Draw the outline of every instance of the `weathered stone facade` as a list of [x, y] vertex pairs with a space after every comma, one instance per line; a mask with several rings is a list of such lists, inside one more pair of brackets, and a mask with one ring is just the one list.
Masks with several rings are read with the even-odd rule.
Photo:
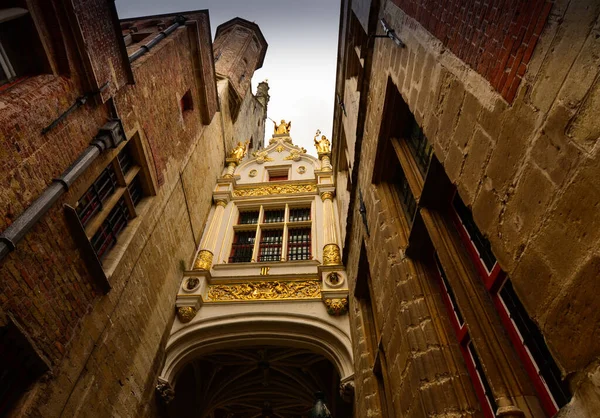
[[[110, 117], [121, 121], [126, 142], [103, 152], [50, 208], [9, 254], [0, 261], [0, 332], [3, 358], [26, 348], [28, 357], [15, 364], [26, 383], [0, 402], [0, 414], [10, 416], [52, 417], [65, 416], [152, 416], [157, 412], [154, 397], [156, 377], [161, 366], [164, 344], [175, 315], [173, 304], [183, 269], [189, 268], [211, 206], [211, 192], [224, 164], [225, 153], [238, 141], [263, 138], [266, 110], [249, 91], [240, 104], [242, 111], [234, 123], [227, 109], [220, 108], [207, 11], [187, 12], [172, 31], [130, 63], [132, 54], [178, 21], [176, 14], [118, 21], [113, 1], [96, 0], [76, 2], [66, 10], [61, 2], [31, 2], [27, 17], [34, 21], [50, 65], [42, 73], [27, 73], [0, 88], [0, 231], [4, 231], [69, 166], [88, 145]], [[135, 147], [137, 163], [143, 155], [147, 164], [141, 168], [150, 191], [135, 207], [136, 215], [119, 235], [116, 244], [102, 260], [102, 274], [111, 288], [105, 293], [94, 279], [96, 265], [89, 265], [68, 223], [64, 205], [75, 207], [94, 181], [125, 147]], [[86, 100], [47, 131], [41, 132], [79, 98], [87, 94]], [[46, 365], [33, 371], [32, 358]], [[257, 49], [256, 56], [264, 55], [266, 42]]]
[[[458, 342], [438, 284], [436, 264], [422, 257], [428, 251], [435, 250], [467, 325], [467, 331], [480, 358], [498, 409], [505, 415], [545, 416], [554, 410], [539, 393], [499, 312], [496, 288], [486, 290], [449, 215], [454, 212], [436, 202], [456, 188], [459, 197], [471, 211], [477, 228], [488, 239], [502, 275], [506, 274], [526, 312], [537, 326], [573, 397], [559, 410], [559, 416], [594, 416], [600, 407], [598, 317], [598, 254], [600, 212], [598, 128], [594, 113], [598, 84], [598, 22], [600, 11], [597, 2], [535, 2], [550, 13], [543, 23], [538, 13], [535, 28], [542, 27], [530, 60], [517, 73], [522, 78], [513, 94], [476, 64], [472, 55], [466, 55], [467, 42], [449, 43], [432, 20], [449, 21], [449, 17], [424, 13], [432, 2], [376, 1], [344, 1], [336, 92], [341, 99], [334, 118], [334, 161], [338, 161], [338, 201], [341, 211], [349, 207], [344, 253], [350, 281], [360, 288], [369, 275], [370, 294], [361, 289], [351, 301], [357, 379], [355, 409], [365, 416], [428, 416], [439, 414], [485, 415], [461, 352], [466, 346]], [[425, 175], [411, 175], [412, 153], [402, 143], [392, 141], [404, 105], [433, 148], [433, 164]], [[399, 184], [385, 175], [395, 170], [379, 154], [392, 142], [406, 179], [406, 188], [419, 205], [414, 219], [407, 218], [389, 198], [388, 185]], [[495, 4], [460, 2], [462, 13], [457, 26], [469, 23], [474, 32], [460, 32], [472, 37]], [[363, 319], [371, 298], [375, 325], [378, 329], [375, 347], [369, 347]], [[406, 47], [398, 47], [391, 39], [368, 37], [382, 32], [382, 18]], [[522, 60], [522, 46], [509, 53], [509, 60]], [[385, 368], [379, 387], [374, 367]], [[339, 183], [352, 183], [344, 197]], [[382, 393], [390, 398], [384, 407], [378, 400]], [[507, 4], [501, 13], [515, 13]]]

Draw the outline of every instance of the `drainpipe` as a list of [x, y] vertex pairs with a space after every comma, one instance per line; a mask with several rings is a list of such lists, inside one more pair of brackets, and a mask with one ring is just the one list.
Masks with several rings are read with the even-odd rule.
[[75, 181], [92, 163], [95, 159], [107, 149], [117, 147], [124, 139], [123, 131], [120, 120], [116, 119], [108, 122], [103, 126], [87, 148], [83, 151], [74, 163], [57, 178], [52, 180], [52, 184], [0, 235], [0, 261], [7, 255], [16, 248], [16, 245], [47, 212]]
[[180, 26], [184, 25], [187, 19], [183, 16], [179, 15], [175, 19], [175, 23], [173, 24], [153, 38], [147, 43], [143, 45], [135, 52], [129, 56], [129, 62], [132, 63], [148, 52], [161, 41], [173, 32]]

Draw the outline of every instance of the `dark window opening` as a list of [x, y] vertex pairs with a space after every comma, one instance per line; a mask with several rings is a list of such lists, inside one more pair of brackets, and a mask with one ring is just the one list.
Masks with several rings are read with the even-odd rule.
[[11, 316], [0, 311], [0, 416], [7, 416], [16, 402], [27, 390], [29, 386], [45, 372], [49, 370], [48, 363], [40, 355], [32, 345], [19, 325], [13, 320]]
[[102, 260], [108, 252], [117, 242], [117, 236], [120, 234], [127, 224], [130, 217], [129, 211], [124, 197], [121, 197], [100, 226], [98, 230], [94, 235], [91, 240], [92, 245], [99, 259]]
[[411, 224], [417, 209], [417, 204], [404, 174], [400, 166], [398, 165], [395, 170], [393, 179], [392, 180], [392, 185], [398, 200], [406, 216], [408, 223]]
[[274, 230], [263, 230], [261, 236], [259, 251], [259, 262], [280, 261], [282, 254], [283, 230], [278, 229]]
[[311, 260], [311, 228], [299, 228], [297, 229], [289, 229], [288, 246], [288, 260], [292, 261], [295, 260]]
[[132, 202], [134, 206], [137, 206], [138, 204], [141, 200], [143, 196], [143, 190], [141, 182], [139, 176], [136, 176], [131, 183], [127, 186], [129, 191]]
[[420, 172], [425, 178], [433, 153], [433, 147], [430, 145], [421, 128], [417, 123], [413, 116], [411, 115], [410, 123], [408, 128], [409, 130], [407, 137], [409, 147], [414, 157]]
[[126, 174], [135, 164], [135, 162], [130, 152], [129, 147], [125, 147], [119, 154], [118, 157], [118, 161], [123, 174]]
[[193, 110], [193, 100], [191, 92], [191, 90], [188, 90], [183, 96], [180, 101], [180, 106], [182, 110], [182, 112], [186, 112], [192, 110]]
[[111, 163], [100, 175], [94, 182], [91, 187], [87, 190], [82, 198], [78, 201], [76, 210], [79, 218], [83, 226], [86, 226], [95, 215], [103, 209], [103, 204], [109, 196], [113, 194], [118, 186], [115, 172]]
[[482, 387], [483, 387], [484, 395], [494, 415], [496, 410], [498, 409], [494, 396], [488, 381], [483, 369], [481, 361], [471, 341], [469, 341], [466, 348], [473, 362], [477, 376]]
[[27, 9], [20, 7], [21, 2], [12, 1], [13, 5], [18, 7], [0, 8], [0, 85], [15, 82], [22, 77], [51, 72], [49, 64], [33, 20]]
[[452, 288], [449, 283], [445, 272], [443, 269], [438, 257], [437, 254], [434, 255], [436, 264], [444, 289], [443, 289], [446, 293], [450, 302], [451, 307], [460, 327], [464, 326], [464, 320], [461, 312], [458, 306], [457, 300]]
[[311, 218], [311, 209], [309, 208], [293, 208], [295, 209], [290, 209], [290, 217], [289, 221], [292, 222], [309, 221]]
[[244, 212], [240, 212], [239, 219], [239, 224], [254, 224], [258, 223], [259, 211], [242, 211]]
[[229, 259], [229, 263], [251, 262], [252, 258], [252, 255], [255, 241], [256, 231], [252, 230], [253, 231], [237, 231], [234, 236], [231, 253]]
[[475, 223], [470, 210], [466, 207], [458, 195], [457, 193], [453, 200], [453, 206], [460, 220], [479, 256], [481, 261], [490, 273], [496, 264], [496, 259], [491, 249], [491, 246], [489, 242], [478, 229]]
[[515, 292], [510, 279], [507, 279], [499, 293], [502, 302], [506, 309], [511, 320], [518, 331], [522, 343], [535, 363], [539, 375], [547, 387], [559, 408], [567, 404], [571, 398], [568, 387], [561, 377], [561, 373], [546, 344], [543, 336], [534, 321], [530, 318], [520, 300]]
[[275, 209], [271, 210], [265, 210], [264, 215], [264, 223], [269, 223], [284, 222], [285, 218], [285, 209]]

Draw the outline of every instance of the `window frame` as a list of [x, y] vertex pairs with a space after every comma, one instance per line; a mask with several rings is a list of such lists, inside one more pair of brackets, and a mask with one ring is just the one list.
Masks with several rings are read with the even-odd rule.
[[[309, 201], [302, 201], [290, 203], [271, 203], [257, 204], [245, 206], [238, 206], [237, 220], [233, 227], [233, 232], [229, 249], [229, 255], [224, 263], [229, 264], [239, 264], [248, 262], [232, 262], [235, 239], [239, 232], [252, 230], [255, 231], [255, 239], [250, 263], [304, 262], [314, 260], [315, 250], [314, 229], [314, 209], [313, 204], [314, 198]], [[310, 258], [302, 260], [289, 260], [290, 238], [289, 229], [302, 229], [307, 227], [310, 231], [309, 256]], [[275, 261], [260, 261], [260, 255], [263, 231], [282, 230], [281, 256], [279, 260]], [[290, 212], [295, 209], [309, 209], [310, 220], [290, 221]], [[284, 210], [284, 216], [283, 221], [271, 222], [266, 222], [266, 211]], [[246, 212], [252, 212], [258, 210], [258, 222], [251, 224], [244, 224], [240, 223], [242, 214]]]
[[[492, 400], [486, 395], [486, 383], [489, 388], [489, 383], [483, 371], [479, 372], [474, 358], [469, 349], [470, 344], [475, 353], [479, 356], [470, 336], [468, 326], [453, 294], [453, 290], [445, 277], [445, 273], [442, 264], [434, 250], [433, 253], [433, 263], [435, 266], [435, 271], [434, 275], [439, 287], [443, 302], [447, 310], [448, 316], [458, 342], [460, 350], [464, 360], [477, 397], [482, 408], [483, 412], [485, 418], [494, 418], [496, 415], [494, 410], [495, 400], [492, 393]], [[459, 320], [457, 311], [462, 319], [462, 324]]]
[[[517, 327], [516, 323], [512, 320], [510, 312], [500, 293], [503, 288], [510, 279], [502, 269], [496, 260], [491, 270], [487, 267], [469, 232], [462, 219], [456, 210], [453, 201], [461, 196], [456, 193], [450, 203], [450, 213], [456, 228], [467, 251], [482, 281], [492, 300], [504, 327], [536, 391], [543, 409], [550, 416], [556, 415], [560, 407], [555, 397], [541, 374], [538, 363], [525, 344], [520, 332]], [[550, 354], [550, 360], [556, 364], [554, 359]]]
[[[116, 268], [148, 209], [150, 204], [151, 197], [156, 195], [157, 187], [148, 167], [147, 153], [137, 131], [132, 137], [107, 154], [102, 163], [96, 166], [96, 174], [89, 177], [87, 184], [82, 184], [74, 188], [72, 203], [64, 204], [65, 216], [73, 237], [92, 276], [106, 294], [111, 288], [108, 278]], [[108, 167], [112, 167], [115, 172], [118, 186], [104, 201], [102, 209], [93, 215], [84, 225], [78, 212], [78, 206], [81, 201]], [[130, 215], [125, 226], [116, 233], [115, 242], [103, 254], [99, 254], [92, 244], [92, 240], [118, 203], [123, 197]], [[124, 174], [121, 169], [119, 159], [124, 149], [128, 152], [133, 163]], [[137, 178], [142, 194], [137, 203], [133, 202], [130, 188]]]

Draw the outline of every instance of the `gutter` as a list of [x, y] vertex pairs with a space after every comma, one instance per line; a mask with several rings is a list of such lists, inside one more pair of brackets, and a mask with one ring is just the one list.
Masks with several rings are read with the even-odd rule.
[[125, 138], [120, 119], [113, 119], [104, 125], [90, 144], [69, 167], [57, 178], [53, 179], [51, 184], [42, 193], [7, 229], [0, 234], [0, 261], [16, 248], [17, 243], [22, 240], [25, 236], [77, 179], [104, 151], [110, 148], [116, 148]]
[[136, 51], [128, 57], [130, 63], [132, 63], [147, 53], [155, 46], [172, 33], [179, 27], [184, 25], [186, 21], [185, 17], [181, 15], [177, 15], [175, 19], [175, 23], [173, 24], [163, 31], [162, 31], [147, 43], [143, 45]]

